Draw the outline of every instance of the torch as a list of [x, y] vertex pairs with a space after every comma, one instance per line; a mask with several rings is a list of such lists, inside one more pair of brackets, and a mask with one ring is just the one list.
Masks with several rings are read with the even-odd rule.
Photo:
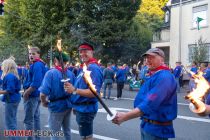
[[139, 72], [139, 65], [141, 62], [142, 61], [138, 61], [136, 71], [137, 69], [138, 74]]
[[92, 82], [91, 75], [90, 77], [91, 71], [89, 71], [88, 72], [87, 67], [84, 63], [83, 69], [83, 73], [84, 71], [83, 77], [89, 88], [94, 95], [98, 100], [103, 107], [106, 111], [108, 113], [107, 118], [108, 121], [110, 121], [114, 119], [117, 113], [115, 110], [113, 110], [111, 111], [103, 101], [99, 95], [98, 94], [96, 90], [95, 86]]
[[57, 46], [59, 53], [59, 57], [60, 63], [62, 70], [62, 74], [63, 80], [62, 78], [61, 82], [66, 82], [70, 80], [71, 79], [67, 78], [66, 72], [65, 72], [63, 60], [62, 53], [61, 40], [60, 38], [58, 41], [57, 39]]
[[28, 45], [27, 48], [28, 48], [27, 53], [27, 58], [28, 62], [30, 62], [29, 55], [29, 51], [32, 46], [30, 45]]
[[194, 74], [193, 72], [189, 72], [191, 73], [193, 78], [194, 78], [195, 82], [197, 85], [195, 89], [186, 96], [185, 95], [185, 99], [190, 101], [191, 103], [189, 105], [190, 110], [195, 113], [200, 113], [204, 112], [206, 108], [205, 105], [202, 100], [206, 93], [210, 88], [208, 81], [203, 77], [203, 73], [201, 72], [197, 73], [199, 74]]

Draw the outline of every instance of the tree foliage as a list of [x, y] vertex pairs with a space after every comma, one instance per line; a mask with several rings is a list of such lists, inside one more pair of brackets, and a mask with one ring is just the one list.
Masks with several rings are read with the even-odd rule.
[[138, 18], [141, 23], [148, 25], [151, 30], [154, 31], [159, 28], [160, 28], [161, 24], [162, 26], [163, 21], [164, 13], [161, 8], [165, 6], [168, 1], [169, 0], [142, 0], [142, 4], [139, 10], [138, 9], [138, 13], [136, 17]]
[[[71, 2], [67, 0], [11, 0], [7, 0], [7, 4], [5, 4], [5, 16], [1, 22], [3, 26], [2, 28], [5, 34], [1, 39], [4, 40], [4, 44], [1, 43], [1, 47], [5, 46], [9, 47], [13, 44], [14, 49], [22, 50], [21, 49], [27, 50], [28, 44], [40, 47], [42, 54], [45, 54], [52, 44], [53, 49], [56, 43], [56, 39], [61, 38], [63, 39], [63, 44], [65, 48], [70, 36], [69, 27], [71, 23], [71, 18], [69, 13], [70, 9]], [[16, 42], [17, 44], [12, 43]], [[24, 54], [27, 55], [27, 53]]]
[[[6, 10], [4, 20], [0, 20], [2, 21], [4, 26], [3, 28], [5, 35], [1, 38], [5, 44], [1, 44], [1, 46], [12, 46], [13, 42], [18, 42], [18, 44], [15, 44], [14, 48], [24, 48], [25, 50], [28, 44], [34, 45], [40, 47], [43, 53], [46, 53], [50, 46], [56, 44], [56, 39], [62, 37], [64, 49], [72, 54], [76, 49], [76, 45], [81, 42], [85, 41], [93, 43], [93, 45], [97, 46], [97, 51], [103, 55], [107, 49], [116, 53], [118, 49], [122, 49], [122, 42], [128, 41], [130, 27], [132, 23], [132, 19], [135, 15], [139, 7], [141, 0], [97, 0], [93, 1], [79, 0], [81, 1], [74, 0], [68, 1], [70, 0], [7, 0], [7, 4], [5, 6]], [[109, 54], [109, 56], [113, 56], [113, 54]]]
[[102, 59], [102, 60], [109, 61], [109, 59], [116, 61], [117, 59], [121, 59], [121, 57], [126, 57], [121, 55], [121, 53], [126, 45], [131, 33], [134, 31], [131, 30], [132, 20], [134, 16], [135, 16], [140, 4], [140, 0], [136, 1], [126, 0], [106, 0], [100, 1], [102, 0], [90, 1], [79, 1], [75, 0], [73, 3], [75, 9], [71, 9], [72, 14], [75, 18], [74, 23], [72, 27], [73, 35], [80, 39], [79, 40], [93, 43], [93, 45], [97, 46], [96, 50]]
[[28, 44], [40, 47], [43, 54], [46, 54], [50, 47], [56, 45], [56, 41], [58, 38], [62, 38], [63, 49], [69, 53], [73, 57], [77, 57], [77, 45], [82, 42], [88, 42], [95, 46], [96, 50], [96, 55], [101, 58], [104, 63], [111, 60], [116, 61], [129, 62], [137, 62], [144, 50], [149, 47], [153, 30], [156, 28], [162, 17], [161, 11], [157, 12], [166, 0], [160, 0], [160, 2], [154, 1], [143, 0], [143, 4], [139, 10], [141, 0], [96, 0], [92, 1], [80, 0], [22, 0], [7, 0], [7, 4], [5, 6], [5, 15], [1, 20], [0, 18], [1, 25], [0, 29], [3, 31], [0, 35], [1, 42], [0, 47], [5, 48], [13, 48], [13, 50], [20, 50], [25, 53], [25, 59], [27, 54], [26, 52]]
[[196, 44], [195, 42], [196, 45], [192, 48], [192, 55], [190, 57], [191, 62], [195, 62], [198, 63], [206, 61], [208, 62], [208, 48], [206, 43], [202, 38], [201, 36]]

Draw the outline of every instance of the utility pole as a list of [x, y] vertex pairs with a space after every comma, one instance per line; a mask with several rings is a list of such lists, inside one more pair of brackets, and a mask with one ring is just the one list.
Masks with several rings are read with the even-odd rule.
[[0, 0], [0, 16], [3, 16], [4, 14], [4, 0]]
[[178, 52], [178, 61], [181, 62], [181, 47], [182, 43], [181, 45], [182, 39], [182, 0], [180, 0], [179, 7], [179, 39]]

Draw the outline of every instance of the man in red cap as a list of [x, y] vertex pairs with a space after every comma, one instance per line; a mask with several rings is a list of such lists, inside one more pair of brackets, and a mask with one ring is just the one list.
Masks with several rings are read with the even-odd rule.
[[[84, 80], [83, 75], [84, 71], [81, 71], [77, 77], [74, 86], [69, 83], [65, 83], [65, 90], [66, 88], [68, 93], [73, 93], [72, 98], [71, 96], [72, 101], [72, 105], [76, 115], [76, 120], [78, 124], [79, 127], [79, 131], [80, 135], [83, 140], [92, 140], [93, 132], [93, 121], [95, 117], [98, 110], [98, 103], [97, 99], [88, 87], [87, 83]], [[90, 75], [97, 92], [98, 93], [100, 93], [100, 89], [101, 89], [103, 81], [103, 75], [97, 60], [93, 57], [93, 46], [87, 43], [84, 43], [79, 46], [79, 52], [80, 58], [85, 65], [87, 66], [87, 70], [92, 72], [91, 73]]]

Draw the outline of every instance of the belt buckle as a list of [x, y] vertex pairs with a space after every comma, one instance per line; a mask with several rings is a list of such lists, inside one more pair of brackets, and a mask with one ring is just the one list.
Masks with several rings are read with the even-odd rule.
[[148, 122], [154, 124], [154, 121], [149, 119], [148, 118]]

